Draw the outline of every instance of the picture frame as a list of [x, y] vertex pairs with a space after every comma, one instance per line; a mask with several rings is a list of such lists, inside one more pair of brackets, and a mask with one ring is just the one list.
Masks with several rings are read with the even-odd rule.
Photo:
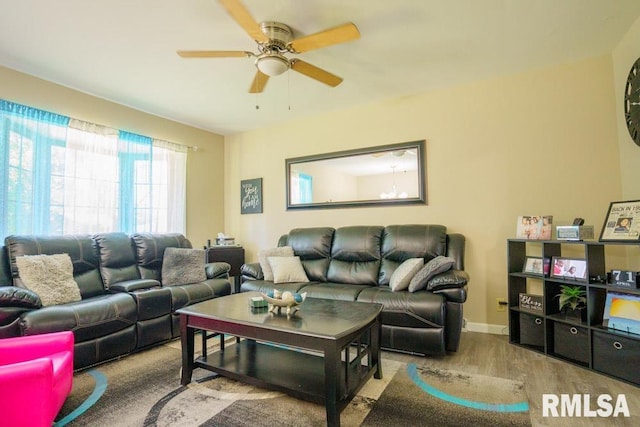
[[262, 181], [262, 178], [254, 178], [256, 179], [241, 180], [241, 214], [246, 214], [263, 213]]
[[603, 326], [615, 330], [636, 334], [640, 334], [640, 295], [608, 291], [606, 297], [603, 315]]
[[606, 216], [604, 222], [599, 239], [600, 242], [629, 242], [640, 241], [640, 200], [635, 200], [631, 201], [625, 201], [611, 202]]
[[580, 259], [560, 257], [553, 257], [552, 260], [550, 272], [550, 277], [566, 280], [585, 281], [587, 280], [587, 267], [585, 259]]
[[552, 240], [553, 219], [553, 215], [524, 215], [522, 216], [518, 216], [516, 230], [516, 238], [530, 240]]
[[524, 263], [522, 272], [526, 274], [541, 276], [547, 276], [549, 275], [551, 260], [547, 258], [527, 256]]

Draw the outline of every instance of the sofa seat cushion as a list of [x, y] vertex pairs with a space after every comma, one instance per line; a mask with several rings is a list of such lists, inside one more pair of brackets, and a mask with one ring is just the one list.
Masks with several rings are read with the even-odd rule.
[[275, 284], [271, 281], [261, 280], [249, 280], [242, 283], [241, 288], [241, 292], [246, 292], [255, 291], [267, 294], [269, 292], [275, 289], [279, 290], [283, 292], [288, 291], [294, 293], [299, 293], [300, 289], [309, 284], [308, 282], [301, 282], [285, 283]]
[[386, 325], [423, 328], [428, 327], [444, 327], [446, 316], [445, 309], [445, 296], [423, 291], [413, 293], [407, 292], [394, 292], [388, 287], [382, 286], [362, 290], [358, 296], [357, 301], [379, 303], [383, 305], [382, 322]]
[[21, 317], [20, 325], [23, 335], [31, 335], [70, 330], [74, 332], [76, 342], [82, 342], [105, 336], [127, 328], [136, 323], [137, 319], [137, 308], [134, 300], [129, 294], [119, 293], [99, 296], [76, 302], [42, 308], [24, 313]]
[[183, 307], [210, 299], [231, 294], [231, 287], [228, 279], [209, 279], [202, 282], [184, 285], [176, 285], [165, 288], [170, 290], [172, 303], [172, 312]]
[[303, 286], [300, 292], [306, 292], [308, 298], [321, 298], [337, 300], [356, 301], [360, 293], [364, 290], [370, 288], [370, 286], [326, 282], [328, 283], [321, 283], [311, 284], [307, 286]]

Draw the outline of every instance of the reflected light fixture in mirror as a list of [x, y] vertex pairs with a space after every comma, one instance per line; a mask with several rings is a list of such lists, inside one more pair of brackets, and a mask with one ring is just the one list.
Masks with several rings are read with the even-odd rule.
[[426, 188], [424, 154], [425, 140], [403, 143], [293, 158], [285, 160], [286, 174], [287, 209], [304, 209], [327, 208], [404, 204], [426, 204]]

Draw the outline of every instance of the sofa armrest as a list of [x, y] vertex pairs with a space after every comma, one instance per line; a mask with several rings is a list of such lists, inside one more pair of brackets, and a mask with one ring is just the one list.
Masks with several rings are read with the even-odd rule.
[[256, 263], [247, 263], [242, 265], [241, 270], [242, 281], [249, 280], [263, 280], [264, 276], [260, 265], [257, 261]]
[[134, 291], [161, 287], [161, 283], [159, 281], [152, 279], [134, 279], [115, 283], [109, 286], [109, 290], [113, 292], [132, 292]]
[[18, 307], [30, 309], [35, 309], [43, 307], [40, 297], [34, 292], [29, 289], [11, 286], [0, 287], [0, 307]]
[[207, 279], [218, 279], [216, 278], [229, 279], [229, 274], [231, 267], [229, 263], [223, 262], [213, 262], [205, 264], [205, 271]]

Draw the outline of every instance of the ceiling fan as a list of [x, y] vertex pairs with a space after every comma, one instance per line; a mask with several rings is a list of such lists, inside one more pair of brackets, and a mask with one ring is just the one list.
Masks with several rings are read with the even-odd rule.
[[263, 91], [269, 78], [283, 73], [290, 69], [333, 87], [339, 85], [343, 79], [329, 72], [297, 58], [289, 58], [285, 54], [298, 54], [360, 38], [359, 29], [351, 22], [316, 33], [298, 38], [294, 38], [291, 28], [280, 22], [268, 21], [258, 24], [240, 0], [218, 0], [233, 18], [257, 44], [258, 53], [246, 51], [220, 51], [180, 50], [176, 53], [183, 58], [213, 58], [240, 57], [255, 58], [256, 74], [249, 90], [250, 93], [259, 93]]

